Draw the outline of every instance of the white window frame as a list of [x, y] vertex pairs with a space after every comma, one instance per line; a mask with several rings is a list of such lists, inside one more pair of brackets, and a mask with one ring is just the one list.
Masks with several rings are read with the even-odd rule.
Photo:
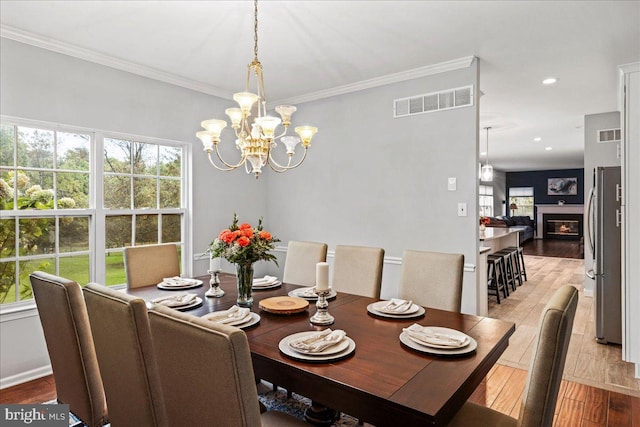
[[[490, 210], [490, 214], [488, 215], [485, 214], [484, 216], [489, 216], [493, 217], [494, 215], [493, 191], [494, 189], [492, 185], [480, 184], [478, 192], [479, 196], [479, 211], [485, 211], [481, 208], [489, 206]], [[491, 205], [485, 205], [481, 203], [481, 198], [491, 196]], [[486, 189], [490, 189], [490, 192], [483, 192], [483, 188]]]
[[[182, 215], [181, 234], [181, 264], [185, 275], [192, 275], [192, 261], [193, 256], [192, 241], [192, 172], [192, 145], [186, 142], [96, 129], [92, 128], [58, 124], [43, 121], [0, 115], [0, 121], [4, 124], [62, 132], [73, 132], [91, 135], [92, 151], [90, 161], [90, 183], [89, 208], [72, 209], [24, 210], [0, 211], [4, 220], [6, 215], [17, 220], [21, 218], [40, 217], [89, 216], [89, 261], [90, 267], [89, 278], [91, 282], [105, 283], [105, 262], [97, 262], [105, 259], [106, 251], [105, 221], [107, 215], [129, 215], [133, 213], [156, 214], [170, 214], [174, 213]], [[124, 139], [137, 142], [182, 147], [181, 181], [183, 185], [181, 193], [181, 208], [145, 209], [104, 209], [103, 204], [103, 151], [105, 138]], [[27, 316], [36, 315], [34, 299], [0, 304], [0, 322], [8, 321]], [[46, 255], [32, 255], [24, 259], [51, 258]], [[113, 286], [116, 290], [125, 286]], [[56, 235], [56, 246], [59, 244]], [[56, 227], [56, 234], [60, 233]]]

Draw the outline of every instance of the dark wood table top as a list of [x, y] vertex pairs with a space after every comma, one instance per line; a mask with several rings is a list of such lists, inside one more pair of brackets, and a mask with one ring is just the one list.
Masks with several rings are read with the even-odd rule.
[[[329, 311], [336, 319], [331, 329], [343, 329], [356, 343], [355, 353], [346, 359], [325, 363], [309, 363], [293, 360], [279, 352], [278, 342], [292, 333], [324, 329], [310, 324], [309, 319], [315, 312], [315, 304], [311, 302], [308, 310], [298, 314], [284, 316], [264, 312], [258, 308], [259, 301], [265, 298], [284, 295], [299, 286], [284, 284], [279, 288], [253, 292], [254, 302], [252, 311], [261, 314], [261, 323], [245, 330], [250, 345], [256, 377], [263, 379], [310, 398], [328, 407], [341, 411], [377, 426], [392, 425], [446, 425], [480, 383], [507, 347], [509, 338], [516, 329], [513, 323], [500, 320], [456, 313], [427, 308], [425, 316], [417, 319], [401, 320], [379, 318], [369, 314], [365, 308], [376, 299], [341, 293], [329, 303]], [[453, 358], [426, 355], [405, 347], [399, 340], [401, 329], [417, 322], [424, 326], [441, 326], [459, 330], [474, 338], [478, 344], [476, 351], [469, 355]], [[208, 288], [208, 277], [199, 277], [206, 282], [203, 287], [188, 290], [204, 298], [203, 305], [186, 313], [198, 316], [232, 307], [236, 301], [235, 276], [221, 274], [221, 286], [227, 295], [221, 298], [205, 298], [204, 293]], [[130, 289], [129, 293], [148, 300], [170, 293], [153, 287]]]

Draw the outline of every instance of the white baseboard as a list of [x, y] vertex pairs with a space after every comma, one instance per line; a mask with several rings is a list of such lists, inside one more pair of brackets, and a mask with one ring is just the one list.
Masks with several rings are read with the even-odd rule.
[[20, 384], [43, 377], [52, 374], [52, 369], [51, 365], [47, 365], [39, 368], [34, 369], [14, 375], [4, 378], [0, 378], [0, 390]]

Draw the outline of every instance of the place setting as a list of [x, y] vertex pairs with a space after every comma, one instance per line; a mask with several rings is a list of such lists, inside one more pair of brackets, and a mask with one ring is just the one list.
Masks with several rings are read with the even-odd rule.
[[342, 330], [333, 330], [328, 328], [321, 331], [310, 331], [295, 333], [284, 338], [280, 341], [278, 346], [281, 353], [293, 359], [308, 362], [326, 362], [335, 361], [349, 356], [355, 351], [356, 345], [354, 341]]
[[180, 293], [167, 296], [156, 298], [151, 300], [151, 303], [163, 305], [180, 311], [184, 311], [192, 309], [200, 306], [203, 304], [203, 300], [195, 294], [191, 293]]
[[[302, 298], [308, 301], [316, 301], [318, 298], [318, 292], [316, 287], [306, 287], [304, 288], [300, 288], [289, 291], [288, 296], [293, 297]], [[337, 292], [329, 287], [327, 296], [325, 298], [329, 300], [335, 299], [337, 295]]]
[[253, 279], [252, 286], [252, 290], [258, 291], [263, 290], [274, 289], [280, 287], [282, 283], [277, 277], [273, 276], [266, 275], [262, 278], [257, 278]]
[[224, 324], [230, 326], [234, 326], [243, 329], [253, 326], [259, 323], [261, 317], [256, 313], [251, 312], [249, 308], [242, 308], [235, 305], [227, 310], [215, 312], [202, 316], [203, 319], [211, 321], [215, 323]]
[[182, 290], [194, 288], [202, 286], [203, 284], [202, 280], [188, 278], [184, 278], [177, 276], [173, 276], [175, 277], [163, 278], [162, 282], [158, 283], [157, 286], [159, 289], [168, 290]]
[[367, 306], [367, 311], [372, 315], [386, 318], [397, 319], [409, 319], [421, 317], [425, 314], [426, 310], [421, 306], [416, 304], [409, 300], [405, 300], [396, 298], [392, 298], [391, 300], [385, 300], [372, 303]]
[[412, 349], [427, 354], [442, 356], [459, 356], [468, 354], [474, 352], [477, 347], [477, 342], [471, 337], [457, 330], [443, 327], [431, 326], [423, 326], [416, 323], [407, 328], [403, 328], [403, 332], [399, 336], [401, 343]]

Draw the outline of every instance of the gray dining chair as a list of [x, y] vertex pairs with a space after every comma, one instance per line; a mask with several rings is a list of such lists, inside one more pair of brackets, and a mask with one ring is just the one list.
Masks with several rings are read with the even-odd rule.
[[316, 263], [320, 262], [325, 262], [328, 248], [327, 244], [321, 243], [301, 241], [289, 241], [288, 246], [284, 270], [283, 280], [285, 283], [308, 286], [315, 286]]
[[102, 426], [108, 422], [108, 415], [102, 379], [100, 373], [86, 306], [80, 286], [76, 282], [43, 272], [37, 271], [30, 275], [30, 280], [51, 363], [56, 389], [56, 397], [58, 402], [69, 405], [70, 411], [89, 427]]
[[461, 311], [462, 292], [464, 261], [464, 255], [424, 251], [406, 250], [403, 255], [401, 274], [399, 286], [399, 297], [413, 302], [420, 305], [438, 309], [457, 312]]
[[162, 282], [163, 278], [178, 276], [180, 275], [180, 263], [178, 251], [176, 244], [162, 244], [160, 245], [137, 246], [129, 247], [124, 249], [124, 260], [127, 284], [129, 289], [153, 285]]
[[565, 363], [578, 300], [578, 292], [575, 287], [566, 285], [556, 291], [543, 310], [538, 327], [538, 333], [534, 343], [527, 381], [518, 420], [494, 410], [469, 402], [465, 403], [449, 425], [451, 427], [463, 427], [486, 426], [551, 427], [553, 423], [554, 412]]
[[142, 299], [96, 284], [90, 283], [83, 289], [94, 339], [100, 371], [102, 375], [112, 427], [125, 426], [149, 427], [169, 426], [164, 405], [159, 381], [155, 352], [151, 336], [146, 303]]
[[155, 304], [149, 313], [151, 333], [157, 356], [159, 375], [165, 401], [168, 420], [170, 426], [214, 426], [223, 425], [228, 427], [259, 426], [304, 426], [308, 424], [287, 414], [275, 411], [261, 413], [248, 341], [244, 331], [234, 327], [216, 323]]
[[357, 246], [337, 245], [334, 254], [332, 288], [337, 291], [380, 299], [382, 276], [384, 256], [384, 249], [380, 248]]

